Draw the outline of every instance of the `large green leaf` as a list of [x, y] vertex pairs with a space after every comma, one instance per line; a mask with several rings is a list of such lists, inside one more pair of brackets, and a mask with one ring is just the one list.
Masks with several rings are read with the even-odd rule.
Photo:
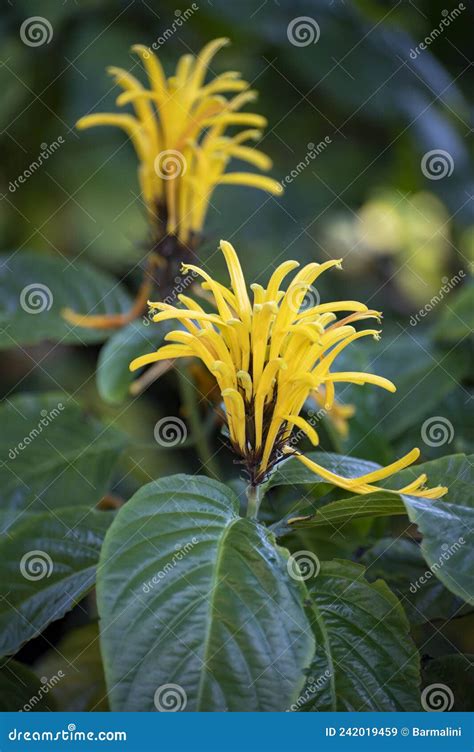
[[39, 712], [46, 712], [56, 710], [54, 699], [51, 693], [51, 688], [60, 678], [47, 676], [39, 678], [34, 673], [21, 663], [10, 659], [3, 661], [0, 667], [0, 712], [32, 711]]
[[91, 510], [85, 506], [59, 509], [53, 514], [47, 513], [31, 514], [25, 520], [14, 525], [0, 543], [0, 559], [2, 563], [2, 580], [0, 606], [0, 655], [14, 654], [27, 641], [41, 633], [49, 623], [60, 618], [78, 602], [94, 585], [96, 568], [104, 535], [113, 518], [113, 513]]
[[0, 348], [13, 348], [19, 345], [32, 345], [46, 339], [56, 341], [79, 344], [104, 341], [110, 334], [110, 330], [82, 328], [68, 324], [61, 315], [62, 310], [68, 307], [81, 314], [99, 315], [124, 312], [131, 306], [130, 297], [119, 283], [110, 275], [96, 269], [85, 262], [68, 259], [62, 256], [29, 251], [1, 255], [0, 263]]
[[414, 711], [419, 709], [419, 656], [408, 634], [408, 623], [400, 603], [383, 581], [371, 584], [364, 578], [364, 568], [349, 561], [322, 562], [319, 573], [312, 581], [309, 590], [317, 648], [306, 687], [294, 709], [325, 711]]
[[125, 444], [125, 436], [86, 415], [73, 399], [64, 394], [49, 393], [37, 395], [23, 394], [0, 406], [0, 423], [9, 429], [0, 433], [0, 456], [3, 462], [0, 468], [0, 497], [1, 501], [0, 522], [3, 530], [26, 513], [55, 510], [61, 507], [88, 504], [93, 507], [107, 491], [112, 470]]
[[287, 571], [287, 552], [276, 547], [267, 530], [253, 521], [238, 517], [238, 502], [234, 493], [221, 483], [202, 477], [178, 475], [147, 484], [121, 509], [107, 535], [101, 555], [97, 587], [105, 671], [112, 710], [145, 711], [170, 708], [194, 711], [284, 711], [297, 697], [304, 683], [304, 672], [314, 652], [314, 640], [302, 604], [302, 584], [290, 578]]
[[104, 711], [108, 710], [105, 682], [100, 651], [99, 634], [97, 623], [92, 623], [77, 628], [70, 632], [51, 650], [36, 663], [34, 668], [39, 676], [53, 676], [62, 675], [61, 681], [51, 692], [59, 711], [68, 712]]
[[438, 578], [454, 593], [469, 603], [474, 603], [474, 579], [472, 575], [474, 568], [474, 505], [473, 498], [474, 456], [453, 455], [419, 465], [399, 473], [393, 481], [397, 483], [408, 483], [420, 473], [425, 472], [431, 485], [445, 484], [449, 488], [448, 494], [439, 501], [433, 501], [406, 496], [403, 497], [410, 520], [417, 525], [422, 536], [421, 550], [426, 561]]
[[118, 404], [126, 398], [135, 375], [130, 372], [129, 365], [134, 358], [157, 349], [162, 343], [168, 327], [139, 318], [113, 335], [102, 348], [99, 356], [97, 370], [97, 384], [100, 395], [106, 401], [112, 404]]
[[420, 547], [414, 541], [404, 538], [399, 539], [383, 538], [363, 554], [361, 562], [367, 567], [366, 576], [371, 581], [381, 578], [387, 583], [400, 600], [411, 623], [416, 624], [438, 619], [447, 620], [460, 613], [463, 602], [446, 588], [430, 570], [422, 555]]

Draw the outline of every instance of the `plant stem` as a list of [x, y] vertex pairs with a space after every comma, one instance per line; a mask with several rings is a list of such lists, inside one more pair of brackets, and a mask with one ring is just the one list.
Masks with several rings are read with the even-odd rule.
[[202, 419], [199, 413], [197, 399], [197, 390], [189, 374], [182, 369], [178, 369], [178, 376], [182, 401], [190, 427], [196, 450], [199, 460], [209, 476], [219, 479], [219, 474], [203, 423]]
[[248, 501], [246, 515], [249, 518], [253, 519], [257, 519], [259, 510], [260, 504], [262, 500], [261, 485], [253, 486], [255, 485], [249, 485], [246, 490], [246, 493]]

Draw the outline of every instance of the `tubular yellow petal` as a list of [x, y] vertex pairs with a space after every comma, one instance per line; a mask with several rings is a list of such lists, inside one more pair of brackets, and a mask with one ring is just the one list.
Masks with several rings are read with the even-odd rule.
[[130, 363], [129, 367], [130, 371], [134, 371], [142, 367], [158, 361], [169, 359], [179, 358], [192, 356], [192, 352], [187, 347], [176, 345], [169, 345], [161, 348], [156, 352], [144, 355], [136, 358]]
[[239, 370], [237, 373], [237, 377], [239, 381], [242, 385], [244, 389], [247, 402], [251, 401], [253, 391], [253, 387], [252, 380], [249, 373], [247, 371]]
[[201, 86], [205, 77], [207, 69], [213, 57], [220, 49], [229, 44], [230, 39], [223, 37], [211, 41], [202, 49], [197, 58], [194, 71], [192, 75], [192, 86], [197, 89]]
[[392, 381], [382, 377], [372, 374], [368, 374], [361, 372], [340, 372], [336, 373], [331, 373], [322, 380], [325, 382], [347, 382], [362, 385], [366, 383], [374, 384], [391, 392], [395, 392], [396, 388]]
[[220, 248], [225, 258], [236, 300], [238, 312], [245, 323], [249, 326], [252, 310], [242, 270], [238, 257], [231, 243], [222, 239], [220, 242]]
[[404, 469], [415, 462], [420, 457], [420, 450], [415, 448], [403, 457], [387, 466], [383, 467], [359, 477], [353, 479], [350, 483], [353, 485], [358, 485], [376, 482], [392, 475]]
[[289, 273], [299, 267], [298, 261], [288, 260], [278, 266], [273, 273], [267, 287], [266, 300], [276, 300], [281, 283], [288, 273]]
[[256, 174], [254, 173], [234, 172], [225, 174], [218, 180], [218, 184], [223, 185], [242, 185], [261, 189], [273, 195], [280, 195], [283, 193], [283, 189], [280, 183], [269, 177]]
[[245, 433], [245, 409], [243, 399], [240, 393], [234, 388], [222, 390], [222, 396], [226, 405], [226, 410], [230, 408], [229, 421], [229, 426], [232, 425], [234, 434], [240, 447], [241, 451], [245, 451], [246, 446]]
[[132, 46], [131, 50], [139, 56], [146, 70], [151, 85], [160, 102], [163, 101], [167, 94], [166, 78], [161, 64], [159, 60], [150, 49], [143, 45], [139, 44], [136, 44]]
[[268, 171], [272, 166], [272, 160], [267, 155], [260, 151], [251, 147], [232, 145], [226, 152], [232, 157], [249, 163], [264, 171]]
[[315, 429], [304, 419], [300, 416], [296, 415], [285, 415], [284, 418], [287, 422], [298, 427], [300, 429], [306, 434], [314, 446], [319, 445], [319, 437]]

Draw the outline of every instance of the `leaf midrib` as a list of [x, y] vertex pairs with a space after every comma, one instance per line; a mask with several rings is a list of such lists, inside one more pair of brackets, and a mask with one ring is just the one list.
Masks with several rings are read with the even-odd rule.
[[234, 517], [227, 523], [219, 540], [217, 546], [217, 554], [211, 588], [211, 596], [209, 600], [208, 616], [206, 632], [204, 639], [204, 644], [203, 665], [200, 674], [199, 684], [197, 689], [196, 706], [198, 712], [201, 706], [202, 695], [204, 687], [204, 680], [208, 672], [209, 651], [213, 626], [213, 618], [214, 604], [219, 582], [219, 573], [224, 552], [225, 543], [233, 526], [243, 519], [239, 517]]

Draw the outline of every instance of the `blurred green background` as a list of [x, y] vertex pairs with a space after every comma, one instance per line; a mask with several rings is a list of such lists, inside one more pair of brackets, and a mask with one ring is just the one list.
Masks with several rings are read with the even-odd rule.
[[[380, 343], [360, 343], [348, 356], [351, 370], [366, 368], [393, 379], [400, 387], [396, 395], [345, 387], [340, 399], [358, 406], [346, 439], [323, 425], [323, 447], [386, 463], [418, 444], [424, 459], [472, 450], [472, 352], [468, 338], [473, 309], [470, 275], [474, 249], [473, 159], [474, 69], [471, 61], [474, 8], [470, 4], [419, 54], [410, 54], [457, 5], [423, 0], [412, 2], [319, 0], [314, 2], [204, 0], [158, 50], [166, 70], [172, 72], [180, 55], [197, 51], [215, 36], [229, 36], [232, 42], [212, 63], [212, 71], [239, 70], [260, 94], [256, 108], [270, 123], [260, 147], [274, 159], [273, 177], [286, 182], [285, 195], [277, 199], [250, 189], [223, 185], [213, 195], [200, 259], [207, 269], [221, 276], [224, 269], [216, 249], [221, 236], [235, 243], [249, 281], [266, 281], [275, 265], [290, 257], [302, 261], [342, 257], [344, 272], [330, 272], [318, 281], [317, 292], [323, 302], [336, 298], [358, 299], [384, 312], [384, 335]], [[52, 252], [73, 261], [81, 259], [120, 277], [142, 258], [148, 235], [145, 213], [139, 199], [134, 150], [121, 131], [106, 128], [77, 133], [74, 122], [85, 113], [114, 110], [117, 93], [104, 69], [118, 64], [140, 76], [140, 66], [128, 50], [133, 43], [153, 44], [190, 6], [167, 1], [43, 0], [33, 8], [27, 1], [4, 4], [1, 12], [0, 191], [2, 250]], [[0, 387], [3, 398], [22, 391], [63, 390], [80, 399], [91, 412], [131, 433], [137, 443], [125, 459], [117, 489], [125, 497], [145, 480], [186, 467], [200, 469], [194, 449], [160, 450], [153, 442], [153, 428], [160, 415], [183, 414], [175, 378], [170, 373], [139, 399], [129, 398], [115, 406], [105, 404], [97, 392], [95, 372], [99, 347], [43, 344], [4, 351]], [[20, 36], [21, 23], [34, 12], [49, 20], [54, 34], [49, 43], [35, 48], [24, 44]], [[304, 15], [317, 23], [319, 37], [313, 43], [298, 45], [289, 40], [289, 24]], [[421, 425], [437, 416], [449, 421], [453, 431], [443, 443], [422, 442]], [[12, 191], [11, 186], [43, 148], [61, 137], [62, 144], [40, 169]], [[450, 631], [448, 638], [433, 630], [433, 653], [444, 653], [448, 642], [467, 652], [474, 650], [464, 632]], [[426, 154], [439, 151], [447, 175], [426, 174]], [[239, 475], [226, 454], [220, 453], [222, 476]], [[318, 156], [307, 158], [312, 146], [326, 141]]]

